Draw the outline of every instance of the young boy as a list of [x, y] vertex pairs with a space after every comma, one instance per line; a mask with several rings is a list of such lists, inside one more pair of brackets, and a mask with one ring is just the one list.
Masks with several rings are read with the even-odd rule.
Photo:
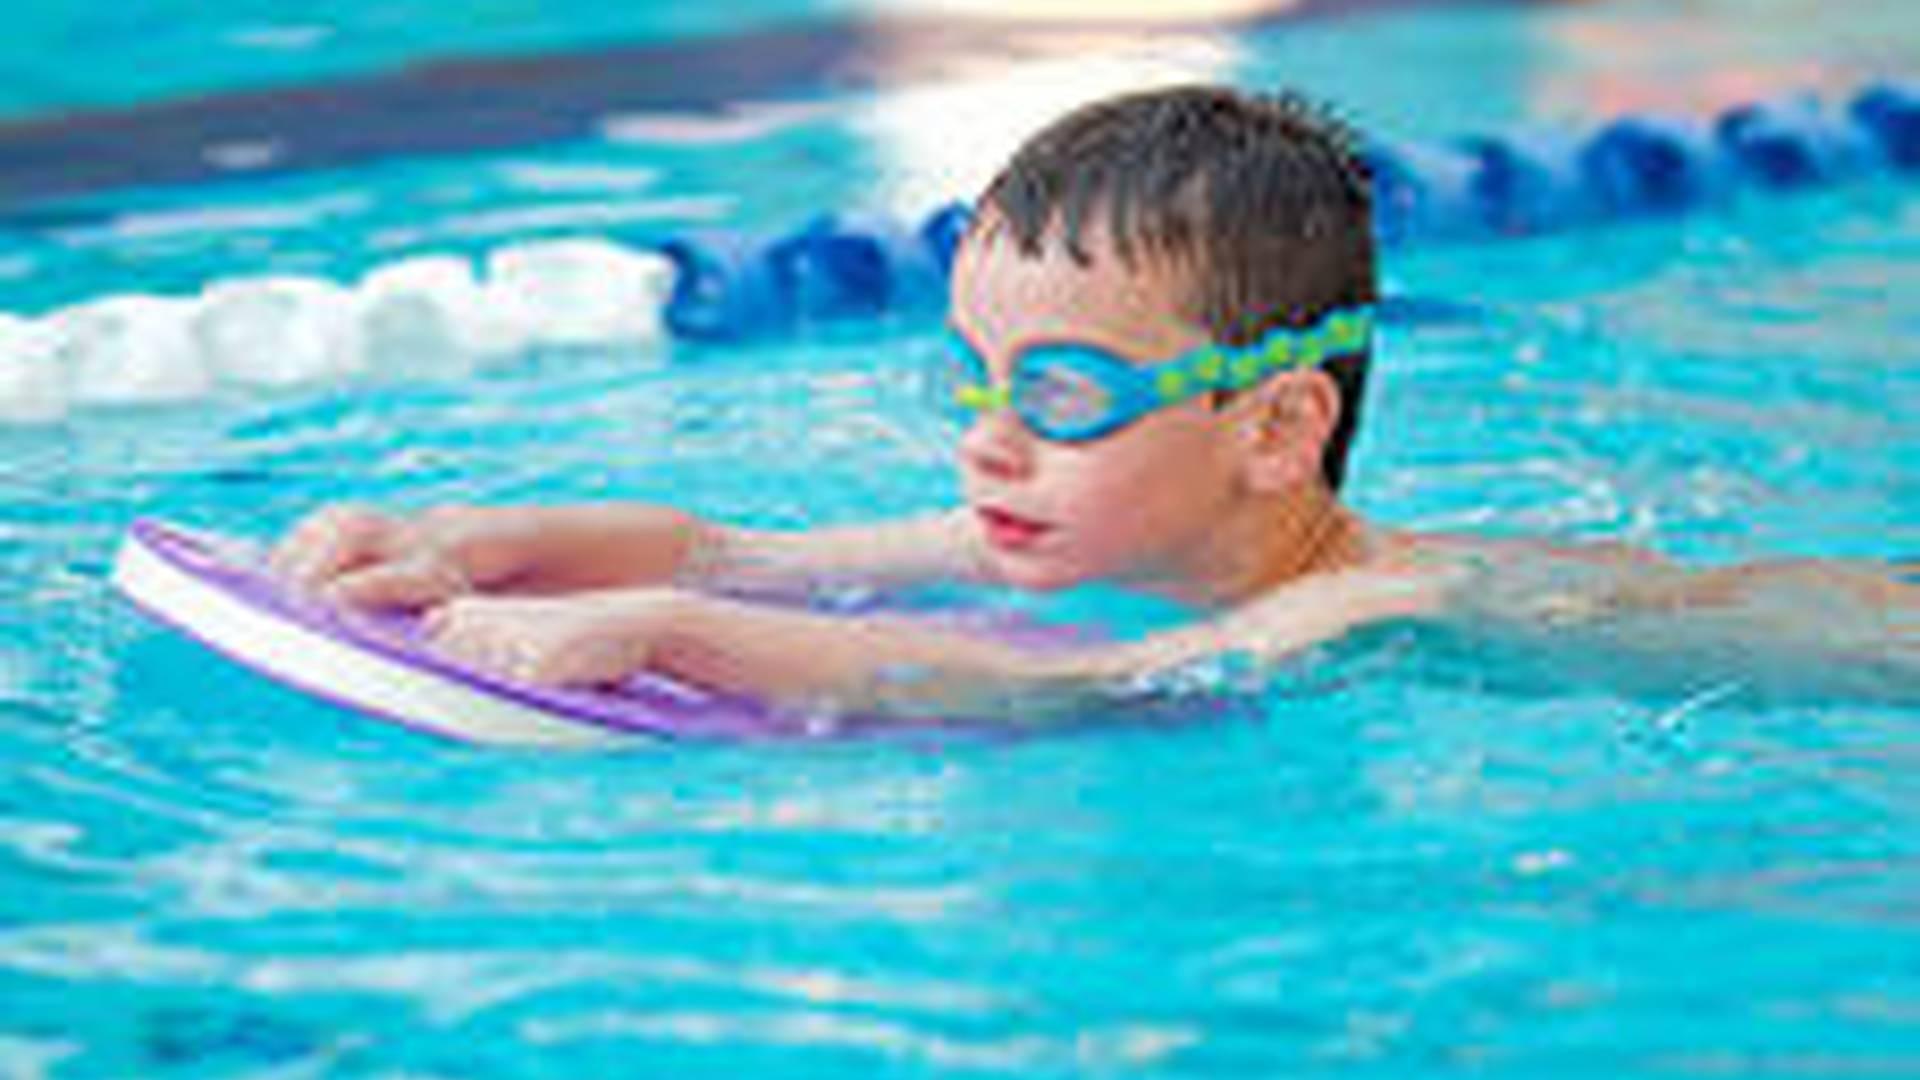
[[[1636, 639], [1622, 619], [1706, 610], [1716, 614], [1660, 646], [1663, 653], [1785, 639], [1753, 599], [1773, 589], [1840, 597], [1882, 634], [1864, 646], [1872, 673], [1917, 671], [1914, 635], [1880, 616], [1920, 608], [1914, 588], [1871, 573], [1809, 563], [1688, 574], [1647, 555], [1412, 535], [1364, 523], [1337, 498], [1365, 387], [1376, 277], [1367, 179], [1346, 133], [1301, 101], [1187, 86], [1132, 95], [1084, 107], [1029, 140], [986, 191], [953, 265], [949, 327], [957, 355], [976, 370], [953, 393], [974, 415], [957, 451], [966, 505], [925, 519], [793, 533], [740, 530], [660, 507], [442, 508], [404, 519], [355, 508], [327, 508], [296, 527], [274, 555], [284, 573], [356, 605], [427, 607], [429, 633], [445, 653], [536, 682], [591, 685], [643, 668], [782, 704], [901, 716], [990, 712], [1025, 719], [1079, 706], [1168, 668], [1224, 653], [1271, 660], [1380, 619], [1462, 613], [1557, 634], [1592, 625], [1612, 646]], [[1213, 613], [1210, 618], [1135, 642], [1041, 651], [903, 619], [823, 614], [737, 598], [850, 580], [884, 586], [939, 578], [1044, 590], [1101, 580], [1169, 596]]]

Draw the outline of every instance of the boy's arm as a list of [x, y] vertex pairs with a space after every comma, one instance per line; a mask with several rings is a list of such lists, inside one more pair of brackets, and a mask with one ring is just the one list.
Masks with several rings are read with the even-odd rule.
[[1439, 579], [1403, 573], [1353, 571], [1302, 581], [1228, 614], [1131, 642], [1043, 651], [988, 637], [941, 629], [904, 618], [841, 618], [696, 596], [666, 630], [654, 666], [689, 681], [784, 703], [828, 705], [855, 712], [908, 717], [947, 715], [1040, 720], [1135, 693], [1182, 666], [1230, 653], [1255, 664], [1274, 662], [1366, 623], [1428, 611], [1439, 601]]
[[667, 507], [632, 504], [598, 504], [556, 507], [444, 507], [399, 517], [356, 506], [330, 506], [300, 522], [274, 550], [271, 563], [283, 574], [308, 587], [325, 588], [347, 603], [365, 606], [426, 607], [468, 591], [555, 593], [675, 582], [770, 591], [801, 591], [827, 582], [889, 584], [928, 579], [975, 577], [981, 564], [965, 517], [957, 512], [873, 525], [791, 533], [731, 528]]
[[[1151, 689], [1163, 673], [1228, 654], [1257, 666], [1278, 661], [1367, 624], [1394, 618], [1432, 616], [1465, 606], [1485, 582], [1437, 560], [1405, 569], [1343, 571], [1301, 580], [1220, 617], [1124, 644], [1044, 651], [901, 618], [846, 618], [682, 593], [662, 605], [640, 663], [694, 683], [788, 705], [903, 718], [955, 715], [1039, 722]], [[1588, 659], [1606, 659], [1625, 676], [1678, 686], [1716, 675], [1715, 665], [1765, 687], [1874, 697], [1920, 689], [1920, 588], [1856, 567], [1823, 563], [1764, 564], [1710, 571], [1686, 570], [1626, 552], [1609, 585], [1550, 598], [1528, 617], [1528, 625]]]
[[438, 646], [457, 657], [539, 682], [574, 684], [612, 681], [635, 669], [651, 669], [702, 686], [786, 706], [901, 718], [948, 716], [1038, 721], [1137, 692], [1156, 675], [1228, 651], [1257, 661], [1275, 660], [1367, 621], [1425, 610], [1434, 602], [1434, 583], [1408, 575], [1353, 572], [1303, 582], [1221, 618], [1120, 645], [1047, 651], [899, 617], [843, 617], [669, 589], [630, 590], [554, 599], [471, 598], [455, 601], [435, 611], [428, 626]]
[[674, 580], [681, 584], [752, 592], [803, 593], [811, 587], [852, 584], [882, 587], [932, 581], [983, 581], [987, 575], [978, 536], [966, 511], [957, 509], [924, 516], [884, 522], [794, 531], [759, 530], [708, 525]]
[[1860, 561], [1816, 559], [1772, 560], [1709, 568], [1687, 567], [1632, 549], [1504, 546], [1482, 550], [1469, 587], [1458, 590], [1451, 614], [1473, 625], [1531, 640], [1567, 664], [1601, 664], [1610, 678], [1648, 689], [1683, 689], [1706, 680], [1724, 681], [1792, 696], [1911, 696], [1920, 686], [1920, 589], [1909, 567]]

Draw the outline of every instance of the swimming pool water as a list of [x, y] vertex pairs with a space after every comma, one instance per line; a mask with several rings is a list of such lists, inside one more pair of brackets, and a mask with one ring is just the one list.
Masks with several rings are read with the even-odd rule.
[[[0, 117], [12, 118], [227, 91], [297, 85], [318, 80], [359, 76], [437, 57], [527, 55], [643, 39], [662, 41], [779, 25], [831, 13], [839, 5], [812, 0], [735, 0], [727, 5], [645, 4], [616, 9], [583, 0], [477, 0], [454, 7], [420, 0], [402, 0], [373, 7], [341, 0], [325, 0], [293, 6], [259, 0], [149, 0], [123, 9], [54, 4], [26, 5], [11, 18], [0, 52]], [[76, 55], [95, 60], [76, 64]]]
[[[1398, 630], [1364, 636], [1258, 686], [1210, 698], [1184, 721], [1000, 741], [651, 748], [603, 756], [534, 755], [454, 747], [327, 709], [254, 680], [145, 625], [110, 597], [103, 576], [118, 530], [141, 513], [262, 535], [318, 502], [658, 498], [762, 525], [847, 521], [934, 506], [954, 489], [907, 373], [934, 328], [905, 321], [833, 327], [774, 344], [546, 351], [460, 379], [407, 375], [272, 391], [227, 389], [185, 406], [77, 410], [58, 426], [0, 426], [0, 984], [0, 1072], [18, 1076], [1071, 1075], [1908, 1075], [1920, 1073], [1920, 795], [1912, 704], [1764, 701], [1724, 671], [1677, 690], [1631, 694], [1588, 672], [1545, 688]], [[1912, 184], [1885, 178], [1796, 199], [1748, 199], [1705, 216], [1526, 241], [1403, 252], [1388, 267], [1392, 292], [1449, 300], [1457, 318], [1390, 327], [1352, 484], [1361, 509], [1393, 524], [1629, 542], [1697, 559], [1920, 553], [1919, 205]], [[741, 192], [739, 216], [756, 222], [762, 163], [801, 146], [869, 146], [831, 110], [791, 131], [704, 150], [529, 149], [519, 160], [549, 169], [618, 152], [680, 194]], [[432, 228], [507, 204], [488, 163], [453, 160], [235, 187], [114, 197], [188, 203], [334, 196], [403, 169], [474, 185], [443, 218], [420, 202], [369, 200], [388, 228]], [[270, 231], [251, 256], [195, 228], [178, 232], [180, 281], [251, 272], [280, 254], [308, 260], [320, 233]], [[43, 299], [147, 281], [135, 237], [109, 232]], [[800, 178], [819, 207], [865, 182], [831, 155]], [[1542, 14], [1461, 15], [1507, 31], [1521, 67]], [[1428, 12], [1349, 29], [1361, 41], [1454, 23]], [[1250, 64], [1277, 67], [1300, 39], [1279, 28], [1253, 36]], [[1505, 78], [1436, 65], [1432, 77], [1463, 101]], [[1861, 73], [1845, 36], [1820, 54], [1839, 80]], [[328, 243], [369, 262], [358, 219]], [[1525, 83], [1495, 113], [1552, 97]], [[1366, 106], [1416, 118], [1411, 97]]]

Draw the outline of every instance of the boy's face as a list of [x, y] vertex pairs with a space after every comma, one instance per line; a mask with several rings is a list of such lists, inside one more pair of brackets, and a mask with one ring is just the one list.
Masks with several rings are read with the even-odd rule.
[[[996, 572], [1009, 583], [1030, 588], [1054, 588], [1103, 579], [1179, 593], [1205, 583], [1214, 553], [1208, 542], [1243, 497], [1235, 430], [1204, 396], [1163, 408], [1105, 437], [1082, 443], [1056, 443], [1038, 438], [1007, 408], [980, 414], [961, 440], [958, 455], [965, 494]], [[1146, 258], [1127, 265], [1090, 229], [1090, 265], [1077, 265], [1059, 243], [1049, 243], [1040, 257], [1023, 256], [1009, 235], [976, 232], [957, 254], [952, 281], [950, 323], [985, 358], [994, 384], [1004, 384], [1015, 355], [1039, 342], [1084, 342], [1140, 364], [1164, 360], [1205, 344], [1206, 334], [1176, 311], [1184, 284], [1174, 267]]]

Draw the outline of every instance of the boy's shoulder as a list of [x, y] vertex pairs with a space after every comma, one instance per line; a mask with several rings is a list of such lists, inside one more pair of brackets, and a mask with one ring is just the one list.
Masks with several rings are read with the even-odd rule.
[[1534, 538], [1497, 537], [1368, 526], [1362, 556], [1347, 566], [1294, 579], [1266, 592], [1242, 607], [1236, 618], [1253, 622], [1300, 618], [1310, 610], [1314, 621], [1346, 629], [1391, 618], [1448, 618], [1467, 614], [1553, 622], [1572, 609], [1591, 605], [1619, 591], [1626, 583], [1662, 580], [1679, 572], [1671, 563], [1650, 551], [1619, 543], [1570, 544]]
[[1346, 566], [1299, 576], [1262, 592], [1224, 615], [1223, 624], [1230, 641], [1296, 646], [1330, 638], [1368, 624], [1396, 618], [1414, 618], [1442, 613], [1474, 562], [1474, 550], [1446, 537], [1368, 526], [1360, 557]]

